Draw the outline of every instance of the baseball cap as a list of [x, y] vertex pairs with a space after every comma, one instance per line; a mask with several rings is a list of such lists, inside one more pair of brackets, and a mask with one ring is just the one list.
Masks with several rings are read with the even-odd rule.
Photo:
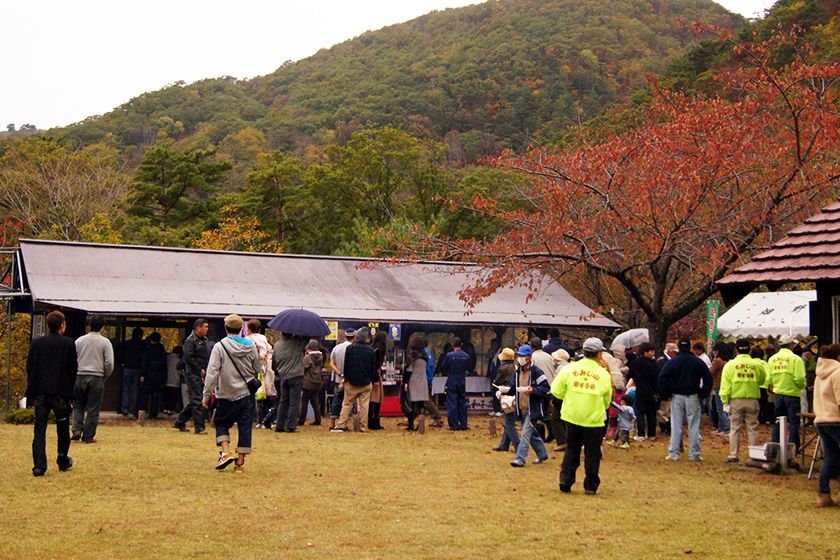
[[687, 338], [683, 338], [679, 340], [678, 345], [679, 350], [684, 350], [682, 351], [690, 350], [691, 348], [691, 340]]
[[602, 341], [598, 338], [594, 337], [590, 337], [585, 340], [582, 346], [582, 350], [590, 352], [601, 352], [605, 350], [604, 345]]
[[224, 325], [226, 328], [237, 329], [241, 329], [243, 323], [243, 319], [239, 315], [235, 314], [231, 314], [224, 318]]
[[517, 355], [522, 356], [530, 356], [533, 354], [533, 350], [529, 344], [524, 344], [526, 345], [521, 345], [516, 353]]

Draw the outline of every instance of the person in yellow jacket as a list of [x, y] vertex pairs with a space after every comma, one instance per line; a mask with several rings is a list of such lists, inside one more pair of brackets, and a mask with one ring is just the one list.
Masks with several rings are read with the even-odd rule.
[[765, 378], [764, 368], [750, 354], [750, 342], [745, 339], [740, 339], [735, 343], [738, 354], [734, 359], [727, 362], [723, 368], [721, 380], [720, 395], [724, 408], [730, 419], [730, 453], [725, 463], [737, 463], [739, 459], [740, 438], [742, 430], [746, 426], [749, 441], [749, 445], [758, 445], [758, 419], [759, 411], [760, 387]]
[[[798, 453], [800, 444], [799, 434], [801, 403], [801, 395], [806, 385], [806, 376], [804, 360], [791, 351], [796, 342], [792, 337], [785, 335], [780, 338], [780, 349], [768, 362], [768, 372], [770, 376], [768, 391], [774, 394], [774, 417], [786, 416], [790, 429], [789, 443], [794, 443]], [[773, 441], [779, 443], [779, 427], [777, 423], [773, 429]]]
[[751, 350], [750, 355], [765, 373], [764, 382], [759, 386], [760, 390], [759, 409], [759, 424], [770, 423], [773, 421], [773, 405], [772, 401], [768, 399], [768, 394], [767, 390], [770, 380], [767, 362], [765, 358], [769, 356], [767, 348], [756, 346]]
[[561, 370], [551, 386], [551, 394], [562, 402], [561, 418], [567, 427], [567, 445], [561, 469], [559, 487], [561, 492], [568, 493], [574, 484], [577, 469], [580, 464], [580, 455], [582, 446], [585, 454], [584, 465], [585, 473], [584, 486], [585, 494], [594, 496], [600, 484], [599, 471], [601, 456], [601, 442], [604, 435], [606, 411], [610, 406], [612, 395], [612, 379], [609, 371], [603, 368], [597, 361], [604, 350], [603, 342], [596, 338], [587, 338], [583, 344], [584, 359], [569, 364]]

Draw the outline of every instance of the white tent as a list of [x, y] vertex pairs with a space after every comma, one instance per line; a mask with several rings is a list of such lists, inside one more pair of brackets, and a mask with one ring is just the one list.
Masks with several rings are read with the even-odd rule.
[[793, 336], [806, 336], [810, 335], [809, 302], [816, 301], [816, 290], [806, 290], [802, 291], [768, 292], [754, 292], [749, 294], [719, 317], [718, 328], [720, 335], [734, 337], [762, 337], [788, 335]]

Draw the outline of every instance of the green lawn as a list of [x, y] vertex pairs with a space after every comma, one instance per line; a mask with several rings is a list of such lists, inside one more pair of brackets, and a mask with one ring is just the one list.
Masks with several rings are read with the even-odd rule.
[[507, 465], [513, 455], [489, 452], [496, 441], [487, 434], [485, 417], [474, 417], [469, 433], [431, 430], [424, 435], [400, 431], [390, 419], [384, 432], [332, 434], [323, 427], [306, 427], [298, 435], [256, 431], [253, 454], [243, 475], [213, 469], [217, 456], [212, 437], [180, 433], [164, 425], [101, 425], [96, 445], [73, 444], [74, 469], [62, 474], [55, 467], [55, 437], [52, 425], [48, 434], [50, 469], [44, 479], [31, 476], [31, 426], [0, 425], [0, 433], [8, 451], [0, 487], [0, 558], [350, 558], [607, 558], [833, 558], [840, 554], [840, 509], [816, 510], [816, 481], [807, 481], [804, 475], [773, 476], [745, 467], [724, 465], [725, 441], [710, 435], [704, 436], [704, 463], [665, 463], [665, 440], [636, 445], [629, 451], [606, 448], [599, 495], [585, 496], [579, 481], [571, 495], [561, 495], [557, 487], [560, 455], [545, 464], [516, 470]]

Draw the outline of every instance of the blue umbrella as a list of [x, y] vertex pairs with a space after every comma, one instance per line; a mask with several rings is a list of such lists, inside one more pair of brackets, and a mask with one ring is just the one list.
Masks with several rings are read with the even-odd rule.
[[299, 336], [320, 337], [325, 336], [331, 332], [325, 321], [317, 314], [311, 311], [300, 308], [283, 310], [268, 323], [269, 327], [281, 332]]

